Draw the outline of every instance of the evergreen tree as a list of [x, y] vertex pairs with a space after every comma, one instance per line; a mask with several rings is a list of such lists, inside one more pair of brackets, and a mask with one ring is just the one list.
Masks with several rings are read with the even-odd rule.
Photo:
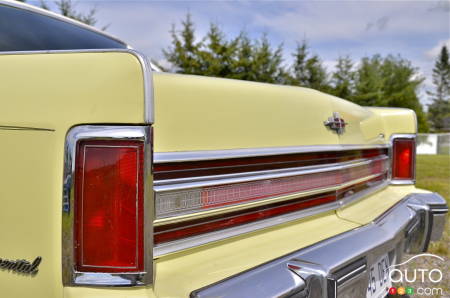
[[190, 74], [203, 74], [202, 64], [200, 61], [200, 49], [203, 45], [203, 41], [197, 42], [195, 36], [195, 29], [194, 24], [191, 19], [191, 15], [187, 13], [186, 19], [182, 23], [183, 29], [179, 32], [176, 31], [175, 25], [173, 25], [170, 32], [172, 37], [172, 46], [167, 50], [163, 50], [163, 53], [166, 58], [175, 68], [175, 72]]
[[256, 77], [253, 72], [253, 60], [254, 50], [252, 42], [248, 36], [246, 32], [241, 32], [239, 36], [234, 40], [237, 48], [235, 60], [234, 58], [233, 63], [233, 67], [232, 65], [233, 72], [230, 78], [245, 80], [255, 81]]
[[253, 48], [253, 52], [252, 71], [255, 76], [254, 80], [259, 82], [276, 83], [282, 83], [283, 79], [283, 75], [284, 71], [282, 67], [282, 44], [273, 50], [265, 33], [255, 44]]
[[400, 107], [413, 109], [416, 113], [419, 127], [419, 131], [424, 132], [428, 131], [428, 127], [425, 114], [421, 105], [417, 94], [419, 86], [423, 82], [423, 78], [418, 77], [417, 69], [413, 67], [409, 61], [397, 56], [397, 57], [390, 55], [384, 58], [379, 55], [375, 55], [370, 58], [366, 57], [362, 59], [356, 74], [355, 87], [355, 95], [351, 98], [355, 103], [365, 106], [377, 106]]
[[297, 44], [296, 50], [293, 55], [294, 59], [293, 66], [291, 67], [292, 71], [291, 79], [289, 83], [293, 85], [301, 86], [311, 88], [322, 91], [326, 92], [330, 90], [328, 79], [328, 75], [325, 68], [324, 68], [320, 59], [317, 55], [311, 56], [308, 50], [308, 46], [306, 41], [304, 41], [300, 44]]
[[362, 58], [360, 64], [356, 72], [355, 85], [355, 93], [353, 97], [353, 101], [358, 104], [365, 106], [387, 106], [383, 99], [382, 89], [382, 85], [383, 81], [380, 72], [382, 60], [379, 55], [375, 55], [370, 58], [366, 57]]
[[230, 77], [232, 73], [233, 61], [237, 50], [236, 46], [237, 44], [236, 40], [228, 42], [225, 38], [224, 34], [217, 25], [211, 24], [205, 40], [204, 46], [199, 52], [199, 60], [201, 64], [202, 74], [207, 76], [224, 77]]
[[306, 65], [307, 61], [307, 58], [309, 54], [308, 49], [307, 42], [304, 40], [301, 44], [297, 42], [297, 46], [293, 54], [294, 60], [292, 68], [292, 79], [290, 83], [293, 85], [306, 86], [308, 77]]
[[333, 86], [331, 92], [334, 95], [346, 99], [351, 99], [354, 93], [355, 81], [355, 73], [353, 70], [353, 62], [349, 56], [345, 56], [343, 57], [339, 57], [337, 61], [336, 69], [332, 75], [332, 82]]
[[429, 109], [428, 111], [433, 128], [437, 131], [444, 130], [450, 130], [450, 66], [449, 53], [447, 47], [443, 46], [438, 57], [437, 57], [433, 71], [432, 79], [435, 86], [435, 91], [428, 94], [432, 96], [433, 103], [429, 105]]
[[285, 77], [285, 72], [282, 65], [282, 44], [273, 50], [266, 35], [257, 40], [251, 40], [244, 31], [236, 38], [228, 40], [223, 32], [217, 25], [211, 23], [208, 33], [204, 38], [197, 42], [195, 36], [195, 28], [190, 15], [187, 15], [186, 19], [182, 23], [182, 31], [176, 31], [174, 25], [171, 30], [172, 44], [168, 49], [163, 50], [165, 57], [174, 67], [176, 72], [237, 79], [273, 83], [284, 83]]

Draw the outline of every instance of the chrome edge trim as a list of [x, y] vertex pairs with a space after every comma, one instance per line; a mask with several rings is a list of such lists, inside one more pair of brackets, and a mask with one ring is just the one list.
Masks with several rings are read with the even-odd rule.
[[[369, 280], [368, 268], [382, 255], [387, 254], [391, 264], [399, 263], [404, 252], [420, 253], [426, 250], [422, 239], [428, 239], [435, 229], [439, 228], [429, 224], [426, 219], [433, 211], [435, 206], [445, 206], [445, 200], [437, 194], [412, 194], [407, 196], [371, 223], [327, 239], [223, 280], [192, 292], [190, 297], [279, 297], [303, 297], [311, 298], [328, 297], [365, 297]], [[366, 268], [362, 265], [351, 272], [356, 275], [340, 284], [336, 273], [346, 269], [351, 269], [353, 264], [362, 258], [366, 261]], [[294, 282], [293, 273], [298, 276], [305, 282], [301, 283]], [[409, 227], [418, 220], [419, 224], [411, 231]], [[297, 269], [291, 271], [287, 265], [295, 265]]]
[[37, 131], [43, 131], [54, 132], [55, 130], [56, 129], [44, 128], [32, 127], [16, 126], [0, 125], [0, 130], [20, 130]]
[[[392, 185], [412, 185], [416, 183], [416, 155], [417, 137], [416, 139], [417, 134], [393, 134], [390, 136], [389, 143], [389, 158], [391, 162], [390, 166], [389, 167], [389, 178], [391, 182]], [[414, 162], [413, 166], [414, 172], [413, 174], [414, 178], [412, 179], [392, 179], [392, 168], [393, 158], [392, 160], [393, 154], [393, 143], [396, 138], [406, 138], [413, 139], [415, 140], [414, 155]]]
[[207, 233], [199, 235], [166, 243], [155, 245], [153, 252], [155, 257], [158, 257], [182, 250], [217, 241], [226, 239], [246, 233], [251, 232], [296, 220], [300, 220], [321, 213], [338, 209], [340, 207], [344, 206], [375, 192], [380, 190], [388, 186], [390, 182], [386, 181], [373, 187], [336, 201], [307, 209], [294, 212], [263, 220], [258, 221], [251, 223], [214, 232]]
[[[83, 125], [81, 126], [76, 126], [69, 130], [66, 136], [64, 159], [62, 217], [62, 278], [64, 286], [75, 286], [79, 285], [88, 286], [131, 286], [148, 285], [153, 282], [153, 257], [152, 253], [153, 241], [153, 197], [151, 163], [151, 135], [150, 126], [113, 126], [91, 125]], [[74, 199], [74, 185], [76, 144], [80, 140], [87, 140], [85, 139], [98, 140], [109, 140], [113, 139], [128, 140], [139, 140], [144, 142], [144, 158], [145, 162], [144, 177], [144, 261], [145, 272], [132, 273], [102, 273], [76, 272], [74, 266], [75, 262], [74, 249], [74, 237], [73, 233], [74, 215], [73, 209]]]
[[127, 47], [128, 47], [128, 44], [118, 38], [114, 36], [104, 32], [92, 26], [90, 26], [78, 21], [61, 15], [48, 10], [43, 9], [26, 3], [18, 2], [19, 3], [0, 0], [0, 5], [12, 7], [28, 11], [42, 15], [68, 23], [77, 26], [104, 36], [114, 40], [118, 42]]
[[279, 147], [257, 148], [236, 149], [220, 150], [191, 151], [169, 152], [155, 152], [154, 157], [154, 163], [184, 162], [189, 161], [199, 161], [221, 159], [262, 156], [279, 155], [320, 152], [333, 151], [358, 150], [363, 149], [385, 149], [389, 147], [389, 144], [376, 144], [374, 145], [328, 145], [306, 146]]
[[[245, 204], [234, 204], [224, 207], [210, 208], [209, 210], [200, 212], [187, 212], [174, 217], [170, 216], [162, 217], [155, 220], [154, 226], [160, 226], [173, 223], [177, 223], [211, 216], [219, 214], [225, 213], [257, 207], [272, 203], [283, 202], [287, 202], [291, 200], [308, 196], [318, 195], [329, 192], [339, 192], [341, 189], [379, 177], [385, 174], [377, 174], [357, 179], [331, 187], [320, 188], [314, 190], [271, 197], [264, 199], [252, 201]], [[389, 185], [389, 181], [386, 180], [368, 189], [364, 190], [352, 195], [348, 195], [337, 201], [340, 207], [344, 206], [362, 197], [373, 193]]]
[[362, 159], [349, 162], [340, 163], [309, 167], [302, 167], [271, 171], [263, 171], [242, 173], [237, 177], [228, 177], [228, 175], [217, 175], [214, 180], [208, 179], [201, 181], [194, 181], [200, 179], [198, 178], [191, 182], [187, 179], [183, 181], [181, 179], [181, 183], [173, 184], [173, 180], [168, 180], [156, 181], [154, 186], [155, 192], [163, 192], [183, 190], [202, 187], [236, 183], [249, 182], [253, 181], [271, 179], [310, 174], [327, 172], [331, 171], [347, 169], [370, 164], [375, 161], [383, 160], [387, 160], [388, 156], [371, 159]]
[[244, 233], [252, 232], [291, 221], [302, 219], [316, 214], [333, 210], [337, 208], [338, 206], [337, 202], [330, 203], [291, 213], [250, 223], [243, 225], [222, 230], [203, 234], [183, 239], [156, 245], [154, 248], [154, 256], [158, 257], [182, 250], [199, 246], [208, 243], [240, 235]]
[[21, 55], [44, 54], [59, 54], [82, 53], [127, 53], [132, 55], [138, 60], [141, 67], [143, 79], [144, 108], [143, 120], [145, 124], [152, 124], [154, 121], [154, 105], [153, 82], [153, 78], [151, 68], [148, 59], [142, 54], [135, 50], [131, 49], [81, 49], [79, 50], [59, 50], [37, 51], [18, 51], [0, 52], [0, 56], [3, 55]]

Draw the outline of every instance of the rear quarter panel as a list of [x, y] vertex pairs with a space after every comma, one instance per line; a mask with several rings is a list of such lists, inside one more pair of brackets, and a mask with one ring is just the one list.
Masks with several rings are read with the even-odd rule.
[[33, 277], [0, 270], [0, 297], [36, 297], [41, 298], [62, 297], [63, 293], [61, 274], [61, 223], [64, 147], [66, 133], [72, 126], [83, 123], [144, 123], [144, 103], [142, 70], [138, 60], [131, 53], [121, 53], [72, 53], [0, 55], [0, 100], [1, 104], [0, 115], [0, 240], [0, 258], [12, 260], [23, 259], [31, 261], [38, 256], [43, 257], [37, 274]]

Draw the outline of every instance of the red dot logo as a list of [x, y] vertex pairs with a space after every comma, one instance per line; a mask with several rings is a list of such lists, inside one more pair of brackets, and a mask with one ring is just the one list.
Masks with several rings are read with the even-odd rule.
[[397, 289], [395, 287], [391, 287], [389, 290], [389, 294], [394, 295], [397, 293]]

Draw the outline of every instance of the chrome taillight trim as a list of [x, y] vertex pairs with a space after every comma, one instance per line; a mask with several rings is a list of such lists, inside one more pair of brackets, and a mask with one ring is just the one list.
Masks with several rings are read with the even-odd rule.
[[[368, 165], [373, 162], [381, 160], [388, 163], [387, 168], [380, 174], [362, 177], [333, 186], [309, 191], [303, 191], [293, 194], [278, 196], [256, 201], [215, 208], [199, 212], [182, 214], [175, 216], [155, 219], [154, 226], [163, 226], [167, 224], [180, 223], [231, 212], [238, 211], [275, 202], [288, 201], [292, 199], [312, 195], [319, 195], [326, 192], [334, 192], [338, 194], [349, 187], [380, 177], [384, 177], [380, 182], [373, 185], [368, 184], [369, 188], [354, 193], [350, 192], [346, 193], [334, 202], [282, 215], [276, 217], [225, 229], [163, 243], [156, 244], [154, 248], [154, 255], [157, 257], [236, 236], [245, 233], [255, 231], [283, 223], [301, 219], [324, 212], [331, 211], [360, 199], [384, 188], [389, 185], [389, 149], [377, 156], [319, 165], [261, 171], [247, 172], [217, 175], [158, 180], [154, 182], [155, 194], [176, 191], [185, 191], [205, 187], [225, 185], [275, 178], [286, 177], [339, 170]], [[338, 152], [351, 150], [372, 149], [388, 149], [390, 144], [380, 145], [351, 145], [291, 147], [214, 151], [207, 151], [205, 156], [204, 151], [171, 153], [164, 153], [158, 157], [158, 152], [154, 155], [159, 163], [167, 162], [204, 161], [212, 159], [225, 159], [239, 157], [252, 157], [284, 154], [334, 151]]]
[[[74, 127], [69, 131], [66, 137], [64, 156], [62, 219], [62, 278], [64, 286], [131, 286], [148, 285], [153, 282], [153, 213], [154, 207], [151, 165], [152, 157], [151, 130], [151, 126], [115, 126], [93, 125], [84, 125]], [[140, 272], [109, 273], [87, 272], [79, 272], [75, 270], [74, 241], [74, 183], [76, 152], [76, 145], [79, 140], [129, 140], [142, 141], [144, 144], [144, 257], [144, 271]]]
[[155, 257], [159, 257], [165, 255], [182, 250], [191, 248], [212, 242], [222, 240], [243, 234], [244, 233], [254, 232], [266, 228], [314, 215], [320, 213], [322, 213], [336, 209], [340, 206], [337, 202], [330, 203], [291, 213], [271, 218], [245, 224], [245, 225], [238, 226], [194, 236], [170, 242], [162, 243], [155, 246], [153, 252]]
[[196, 188], [210, 186], [221, 185], [245, 182], [294, 176], [318, 173], [322, 173], [331, 171], [347, 169], [370, 164], [375, 161], [387, 160], [389, 156], [378, 157], [380, 158], [366, 159], [360, 159], [348, 162], [337, 163], [324, 165], [292, 168], [277, 170], [262, 171], [241, 173], [239, 174], [230, 174], [211, 176], [175, 179], [155, 181], [154, 188], [155, 192], [162, 192], [175, 191]]
[[[416, 146], [417, 134], [392, 134], [389, 141], [389, 157], [391, 161], [391, 163], [389, 169], [389, 178], [392, 185], [414, 185], [416, 182]], [[415, 141], [415, 145], [413, 149], [414, 150], [413, 169], [413, 179], [393, 179], [392, 176], [392, 172], [393, 150], [393, 146], [394, 140], [399, 138], [414, 139]]]
[[299, 153], [309, 153], [333, 151], [339, 152], [340, 151], [358, 150], [369, 149], [385, 149], [389, 147], [389, 144], [374, 144], [370, 145], [326, 145], [304, 146], [275, 147], [261, 148], [232, 149], [224, 150], [185, 151], [177, 152], [154, 152], [154, 164], [163, 163], [179, 162], [200, 161], [235, 158], [265, 156], [294, 154]]

